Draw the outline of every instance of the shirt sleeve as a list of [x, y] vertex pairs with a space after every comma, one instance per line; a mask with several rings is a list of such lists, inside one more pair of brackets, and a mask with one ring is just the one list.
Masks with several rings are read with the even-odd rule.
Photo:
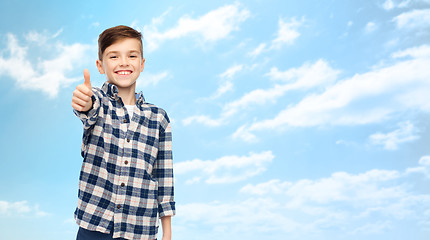
[[91, 109], [85, 112], [78, 111], [74, 109], [73, 110], [74, 114], [82, 121], [83, 125], [83, 133], [81, 149], [81, 156], [84, 157], [87, 150], [87, 146], [91, 130], [93, 129], [92, 127], [96, 124], [99, 114], [101, 106], [101, 99], [98, 95], [97, 97], [97, 89], [93, 87], [93, 93], [94, 93], [92, 97], [93, 105]]
[[176, 214], [174, 198], [173, 171], [172, 146], [172, 141], [171, 128], [170, 123], [167, 117], [161, 125], [162, 126], [159, 133], [159, 142], [158, 153], [155, 165], [153, 171], [153, 176], [158, 182], [158, 209], [160, 217], [168, 216], [172, 216]]

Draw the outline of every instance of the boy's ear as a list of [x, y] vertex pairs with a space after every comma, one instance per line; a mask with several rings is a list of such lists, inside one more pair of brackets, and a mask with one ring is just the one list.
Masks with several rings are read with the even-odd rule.
[[142, 58], [141, 67], [141, 72], [143, 72], [145, 60], [145, 58]]
[[104, 74], [105, 73], [103, 67], [103, 62], [100, 60], [96, 60], [96, 64], [100, 74]]

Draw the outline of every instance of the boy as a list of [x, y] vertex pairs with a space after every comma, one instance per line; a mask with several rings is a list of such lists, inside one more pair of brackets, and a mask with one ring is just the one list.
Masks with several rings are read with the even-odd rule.
[[171, 240], [171, 216], [175, 215], [175, 203], [173, 197], [173, 169], [171, 145], [171, 131], [169, 118], [164, 110], [145, 102], [142, 92], [135, 93], [136, 81], [144, 67], [142, 40], [141, 33], [127, 26], [118, 26], [105, 30], [99, 37], [99, 58], [96, 62], [99, 72], [106, 75], [107, 80], [101, 88], [91, 87], [89, 71], [84, 69], [84, 83], [77, 86], [73, 93], [72, 104], [75, 114], [82, 120], [84, 130], [81, 154], [84, 159], [80, 174], [78, 200], [75, 218], [79, 226], [77, 240], [96, 239], [156, 239], [160, 217], [163, 230], [163, 240]]

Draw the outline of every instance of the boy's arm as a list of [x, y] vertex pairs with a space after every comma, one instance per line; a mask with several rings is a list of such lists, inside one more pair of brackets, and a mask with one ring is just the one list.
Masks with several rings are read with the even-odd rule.
[[163, 231], [162, 240], [171, 240], [171, 216], [166, 216], [161, 218], [162, 229]]
[[172, 147], [172, 141], [171, 128], [169, 120], [166, 114], [161, 119], [159, 134], [158, 155], [154, 166], [153, 173], [153, 177], [157, 180], [158, 184], [158, 204], [159, 216], [162, 220], [165, 216], [166, 217], [175, 215], [174, 189], [173, 182], [173, 170]]

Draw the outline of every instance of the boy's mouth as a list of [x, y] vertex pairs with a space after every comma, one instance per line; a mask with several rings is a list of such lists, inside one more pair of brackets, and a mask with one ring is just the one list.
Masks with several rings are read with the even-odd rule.
[[117, 71], [114, 73], [121, 75], [129, 75], [133, 72], [130, 70], [119, 70], [121, 71]]

